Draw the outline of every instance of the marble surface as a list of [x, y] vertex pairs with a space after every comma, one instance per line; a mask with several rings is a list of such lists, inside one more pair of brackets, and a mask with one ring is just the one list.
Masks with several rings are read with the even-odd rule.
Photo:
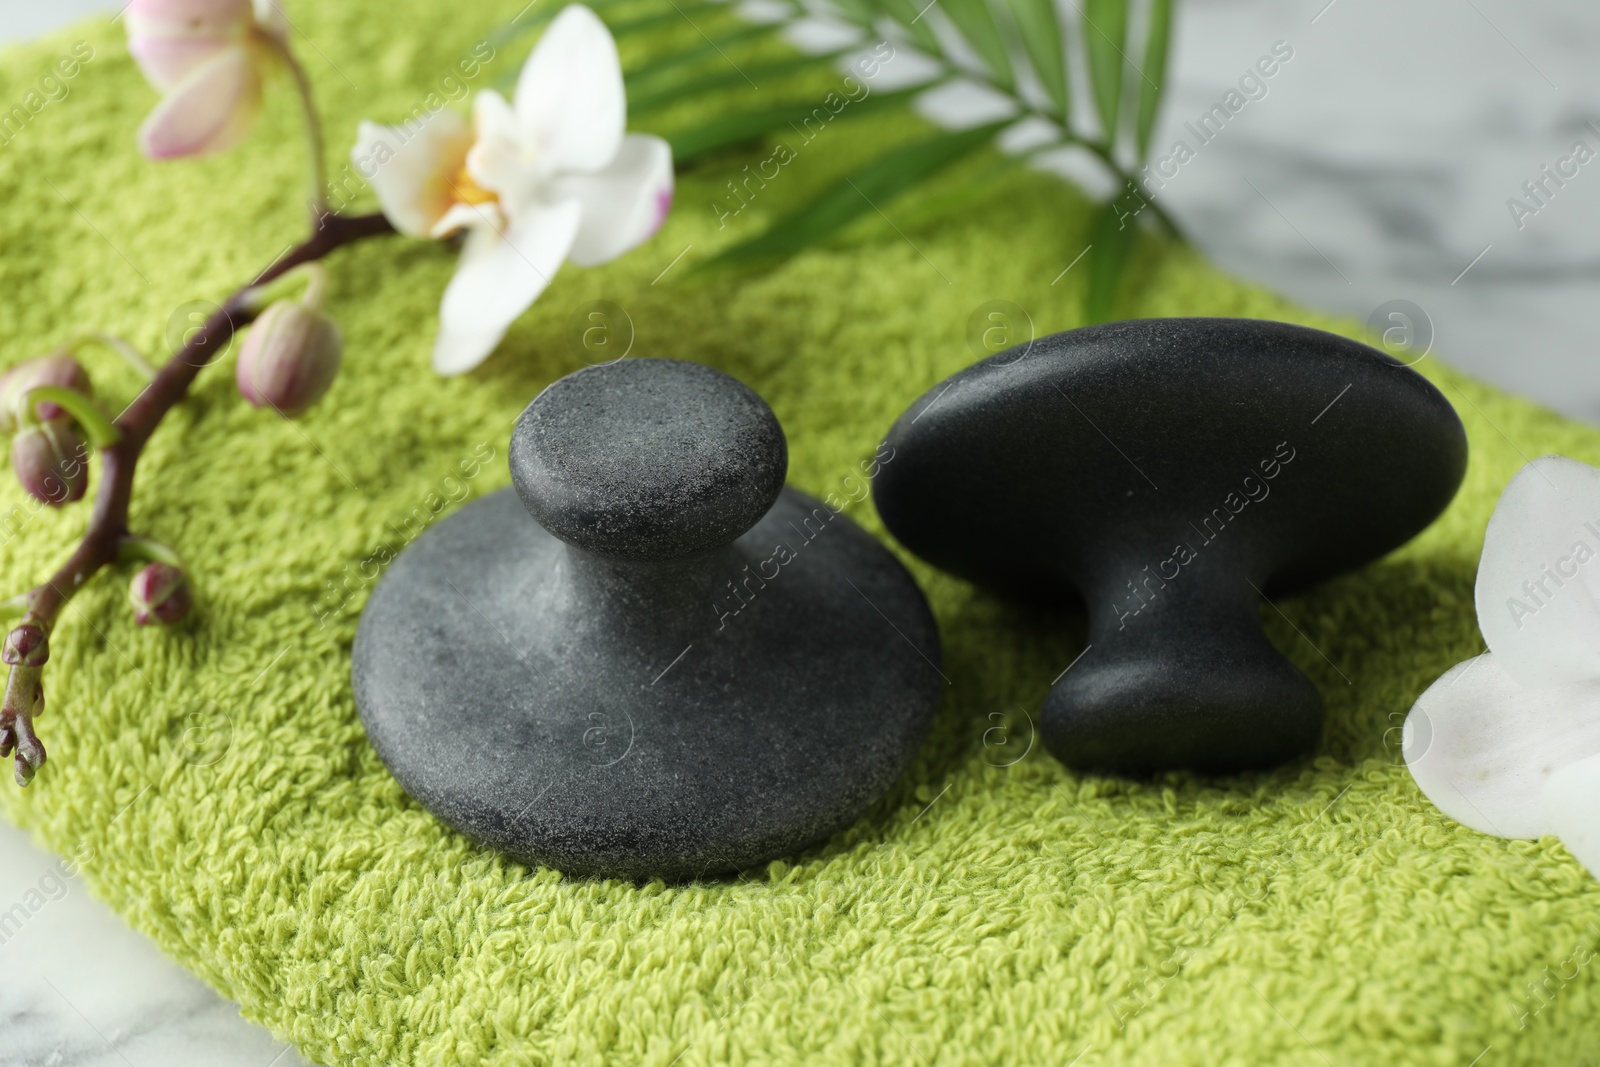
[[0, 1063], [6, 1067], [303, 1067], [306, 1061], [263, 1029], [244, 1021], [235, 1007], [177, 965], [90, 894], [70, 861], [38, 849], [21, 831], [0, 822], [0, 972], [7, 976], [0, 984]]
[[[1170, 164], [1154, 195], [1213, 262], [1313, 306], [1370, 321], [1381, 308], [1381, 330], [1397, 326], [1417, 342], [1406, 359], [1435, 358], [1582, 420], [1600, 423], [1600, 361], [1594, 360], [1590, 307], [1600, 292], [1600, 257], [1591, 240], [1600, 224], [1600, 162], [1570, 163], [1578, 140], [1600, 160], [1600, 72], [1588, 54], [1600, 36], [1600, 8], [1583, 0], [1553, 0], [1536, 8], [1501, 0], [1458, 0], [1428, 5], [1351, 0], [1179, 0], [1165, 104], [1153, 140], [1152, 161], [1177, 157], [1177, 141], [1193, 152], [1186, 162]], [[984, 94], [956, 86], [942, 92], [928, 115], [968, 125], [1004, 115]], [[1202, 119], [1274, 49], [1281, 59], [1271, 78], [1255, 80], [1239, 113], [1196, 134]], [[1040, 159], [1102, 195], [1112, 190], [1096, 162], [1068, 151]], [[1077, 110], [1091, 111], [1086, 85], [1075, 89]], [[1563, 168], [1571, 175], [1557, 183], [1541, 168]], [[1532, 199], [1523, 184], [1543, 181], [1545, 192]], [[1388, 317], [1399, 301], [1404, 320]]]
[[[1593, 358], [1591, 311], [1600, 295], [1600, 257], [1593, 240], [1600, 217], [1600, 161], [1582, 167], [1519, 225], [1506, 203], [1514, 196], [1535, 207], [1521, 187], [1567, 155], [1576, 139], [1600, 150], [1600, 70], [1591, 59], [1600, 38], [1600, 7], [1589, 0], [1550, 0], [1534, 7], [1507, 0], [1446, 0], [1430, 4], [1397, 4], [1383, 0], [1180, 0], [1170, 95], [1156, 144], [1195, 139], [1185, 130], [1279, 40], [1295, 52], [1254, 99], [1166, 185], [1165, 204], [1219, 264], [1316, 306], [1366, 319], [1379, 306], [1402, 299], [1421, 309], [1434, 337], [1430, 355], [1579, 418], [1600, 423], [1600, 360]], [[0, 825], [0, 964], [11, 977], [0, 985], [0, 1065], [290, 1067], [303, 1062], [132, 931], [20, 833]], [[0, 0], [0, 42], [25, 38], [93, 12], [115, 12], [122, 0]], [[2, 926], [19, 904], [26, 919]]]
[[1169, 184], [1167, 205], [1187, 226], [1199, 246], [1220, 265], [1315, 306], [1361, 318], [1390, 300], [1411, 300], [1432, 320], [1435, 358], [1587, 422], [1600, 422], [1600, 371], [1593, 315], [1600, 292], [1600, 158], [1583, 166], [1533, 215], [1514, 220], [1507, 199], [1530, 201], [1521, 187], [1558, 163], [1579, 139], [1600, 153], [1600, 68], [1592, 59], [1600, 34], [1600, 6], [1586, 0], [1555, 0], [1534, 6], [1502, 0], [1454, 0], [1423, 5], [1365, 0], [1182, 0], [1174, 80], [1156, 144], [1179, 138], [1274, 41], [1288, 41], [1296, 55], [1270, 80], [1268, 96], [1248, 104]]

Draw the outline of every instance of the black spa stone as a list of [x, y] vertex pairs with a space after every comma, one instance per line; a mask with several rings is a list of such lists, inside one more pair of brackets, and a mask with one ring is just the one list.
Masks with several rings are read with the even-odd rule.
[[1083, 655], [1051, 686], [1039, 720], [1048, 750], [1073, 768], [1137, 773], [1182, 768], [1219, 773], [1271, 766], [1312, 750], [1319, 737], [1324, 708], [1317, 688], [1266, 639], [1261, 620], [1273, 600], [1381, 557], [1426, 527], [1450, 502], [1464, 475], [1468, 448], [1461, 423], [1447, 400], [1421, 376], [1380, 351], [1329, 333], [1272, 321], [1194, 318], [1119, 322], [1054, 335], [986, 359], [936, 386], [905, 411], [886, 438], [896, 457], [874, 481], [874, 500], [886, 525], [911, 551], [945, 570], [1006, 595], [1038, 600], [1083, 599], [1090, 621]]
[[636, 359], [582, 370], [553, 384], [527, 406], [509, 447], [514, 488], [486, 496], [429, 529], [393, 564], [362, 613], [351, 672], [357, 705], [374, 748], [407, 792], [442, 821], [517, 858], [574, 874], [679, 880], [734, 871], [792, 853], [849, 825], [896, 781], [925, 739], [941, 685], [939, 639], [927, 604], [903, 566], [849, 518], [784, 485], [788, 450], [768, 405], [738, 381], [696, 363]]

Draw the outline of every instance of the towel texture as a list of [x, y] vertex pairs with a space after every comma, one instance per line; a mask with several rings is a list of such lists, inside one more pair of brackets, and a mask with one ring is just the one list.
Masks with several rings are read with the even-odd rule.
[[[1388, 559], [1261, 612], [1272, 638], [1326, 694], [1329, 723], [1315, 756], [1270, 773], [1214, 781], [1179, 775], [1141, 782], [1068, 773], [1033, 740], [1029, 716], [1081, 646], [1081, 622], [1010, 607], [913, 561], [943, 629], [949, 685], [931, 738], [908, 776], [858, 824], [820, 847], [734, 879], [678, 887], [579, 880], [512, 864], [446, 830], [403, 795], [365, 742], [347, 677], [356, 619], [386, 556], [461, 501], [503, 486], [510, 423], [540, 387], [584, 364], [567, 342], [568, 317], [589, 300], [612, 300], [632, 318], [632, 356], [696, 359], [738, 376], [766, 397], [788, 430], [792, 483], [817, 495], [840, 491], [910, 400], [975, 357], [965, 341], [971, 313], [990, 299], [1020, 304], [1042, 334], [1077, 324], [1086, 205], [1057, 181], [1011, 171], [960, 212], [919, 222], [911, 203], [775, 270], [692, 277], [690, 266], [805, 198], [885, 139], [920, 135], [913, 119], [885, 115], [825, 128], [734, 212], [727, 182], [774, 148], [729, 154], [682, 177], [674, 216], [649, 245], [602, 270], [565, 269], [492, 360], [464, 379], [438, 380], [427, 367], [437, 302], [454, 264], [449, 247], [386, 237], [336, 255], [329, 306], [348, 337], [344, 371], [326, 401], [294, 424], [250, 408], [236, 396], [229, 353], [158, 432], [140, 469], [134, 525], [186, 554], [198, 584], [196, 617], [177, 631], [134, 627], [123, 571], [97, 577], [73, 602], [55, 638], [40, 729], [51, 759], [30, 789], [0, 788], [0, 810], [60, 853], [79, 858], [86, 883], [165, 950], [315, 1061], [327, 1064], [1158, 1064], [1573, 1064], [1599, 1055], [1600, 886], [1554, 841], [1499, 841], [1451, 824], [1419, 794], [1398, 756], [1399, 725], [1416, 696], [1449, 666], [1482, 650], [1471, 603], [1475, 562], [1498, 491], [1526, 458], [1553, 451], [1600, 463], [1600, 434], [1422, 360], [1467, 424], [1473, 459], [1461, 494], [1439, 523]], [[119, 27], [103, 20], [5, 54], [0, 102], [24, 113], [0, 138], [0, 338], [11, 363], [91, 325], [164, 351], [195, 300], [215, 300], [273, 259], [303, 228], [303, 156], [292, 95], [279, 83], [258, 134], [232, 155], [158, 166], [137, 156], [133, 132], [155, 100], [126, 56]], [[391, 122], [454, 91], [458, 64], [522, 6], [423, 0], [289, 4], [339, 158], [361, 116]], [[1285, 319], [1354, 334], [1356, 324], [1318, 315], [1148, 241], [1118, 316], [1235, 315]], [[12, 594], [46, 576], [83, 528], [87, 506], [37, 515], [7, 478], [0, 487], [0, 569]], [[515, 72], [532, 40], [493, 41], [473, 89]], [[91, 369], [113, 411], [134, 394], [138, 379], [108, 356]], [[54, 66], [77, 43], [92, 55], [67, 79]], [[697, 31], [665, 22], [659, 33], [687, 47]], [[851, 512], [881, 534], [869, 502]]]

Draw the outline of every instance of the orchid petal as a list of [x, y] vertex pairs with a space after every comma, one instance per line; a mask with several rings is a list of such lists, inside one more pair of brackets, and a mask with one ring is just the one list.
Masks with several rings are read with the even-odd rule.
[[429, 236], [439, 239], [448, 238], [463, 230], [486, 227], [501, 232], [506, 228], [505, 215], [497, 202], [480, 204], [454, 203], [429, 231]]
[[251, 21], [251, 0], [132, 0], [124, 14], [130, 53], [147, 79], [159, 90], [166, 91], [175, 87], [203, 62], [230, 47], [242, 42]]
[[155, 161], [211, 154], [230, 149], [245, 137], [261, 107], [261, 81], [248, 46], [229, 47], [194, 69], [149, 115], [138, 134], [141, 151]]
[[1544, 788], [1542, 798], [1543, 811], [1548, 829], [1559, 837], [1574, 857], [1596, 877], [1600, 877], [1600, 756], [1592, 756], [1572, 763], [1551, 775]]
[[455, 200], [450, 184], [453, 174], [460, 169], [473, 137], [467, 123], [452, 111], [441, 111], [416, 126], [384, 126], [364, 121], [359, 125], [357, 141], [351, 152], [352, 165], [372, 186], [384, 214], [399, 232], [413, 237], [427, 237]]
[[650, 135], [632, 134], [625, 137], [615, 162], [596, 174], [567, 176], [550, 183], [554, 199], [576, 198], [583, 206], [582, 223], [570, 254], [573, 262], [586, 267], [610, 261], [644, 242], [659, 229], [670, 207], [674, 185], [671, 150], [666, 141]]
[[1600, 678], [1600, 469], [1560, 456], [1545, 456], [1523, 467], [1506, 487], [1488, 525], [1476, 587], [1476, 602], [1481, 632], [1506, 672], [1525, 686], [1553, 686]]
[[286, 38], [291, 26], [286, 14], [282, 10], [277, 0], [253, 0], [254, 15], [257, 23], [270, 32], [282, 38]]
[[1505, 671], [1497, 654], [1491, 652], [1455, 666], [1424, 692], [1408, 715], [1403, 732], [1403, 755], [1420, 789], [1444, 814], [1476, 830], [1502, 837], [1537, 838], [1548, 830], [1540, 799], [1547, 779], [1559, 769], [1600, 752], [1600, 679], [1564, 687], [1532, 688], [1521, 686]]
[[480, 92], [473, 101], [473, 121], [476, 140], [466, 158], [466, 166], [470, 177], [484, 189], [497, 193], [514, 203], [526, 203], [531, 197], [539, 176], [537, 170], [530, 165], [527, 151], [522, 141], [522, 132], [515, 112], [499, 93], [491, 89]]
[[602, 21], [587, 7], [577, 3], [564, 8], [541, 37], [522, 70], [514, 97], [515, 111], [522, 125], [524, 143], [533, 151], [544, 174], [599, 171], [613, 161], [621, 144], [626, 120], [626, 105], [622, 72], [615, 42]]
[[163, 92], [170, 91], [199, 66], [219, 53], [233, 46], [233, 42], [225, 38], [189, 37], [142, 35], [129, 39], [129, 53], [152, 86]]
[[469, 228], [456, 273], [444, 295], [440, 313], [441, 327], [432, 362], [436, 371], [449, 375], [465, 373], [486, 359], [511, 325], [542, 293], [568, 253], [579, 226], [580, 206], [571, 201], [522, 213], [503, 230], [487, 225]]
[[142, 22], [172, 27], [176, 30], [191, 27], [209, 32], [217, 28], [230, 26], [252, 16], [252, 0], [130, 0], [125, 9], [124, 15], [130, 26]]

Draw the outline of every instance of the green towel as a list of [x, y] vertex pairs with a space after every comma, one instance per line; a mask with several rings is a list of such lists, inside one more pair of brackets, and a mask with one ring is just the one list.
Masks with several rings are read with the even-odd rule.
[[[888, 116], [828, 130], [720, 229], [715, 203], [754, 151], [684, 176], [669, 225], [644, 248], [599, 271], [567, 267], [490, 363], [464, 379], [438, 380], [427, 367], [438, 298], [454, 267], [449, 248], [400, 238], [370, 242], [335, 257], [330, 305], [349, 342], [343, 374], [324, 403], [293, 424], [250, 408], [235, 394], [230, 353], [159, 430], [142, 465], [132, 513], [137, 530], [177, 546], [193, 566], [199, 609], [179, 630], [135, 628], [122, 571], [97, 577], [74, 601], [55, 636], [40, 730], [51, 758], [30, 789], [0, 788], [5, 815], [78, 864], [92, 891], [254, 1018], [322, 1064], [1179, 1064], [1574, 1063], [1599, 1054], [1600, 887], [1555, 840], [1508, 843], [1453, 825], [1424, 800], [1398, 757], [1398, 727], [1416, 696], [1448, 666], [1481, 650], [1471, 591], [1482, 534], [1501, 487], [1527, 458], [1552, 451], [1600, 464], [1600, 434], [1449, 372], [1432, 357], [1418, 365], [1459, 408], [1471, 439], [1472, 461], [1459, 498], [1437, 525], [1388, 559], [1261, 612], [1272, 638], [1327, 695], [1328, 726], [1315, 756], [1273, 772], [1212, 781], [1179, 774], [1143, 782], [1070, 773], [1029, 740], [1029, 717], [1082, 641], [1072, 619], [1018, 610], [911, 560], [943, 629], [949, 689], [915, 768], [855, 826], [823, 845], [738, 878], [685, 886], [589, 881], [516, 865], [446, 830], [402, 793], [365, 742], [348, 685], [351, 640], [381, 551], [403, 546], [423, 523], [508, 482], [504, 449], [513, 418], [544, 384], [583, 365], [565, 343], [566, 318], [585, 300], [614, 300], [635, 323], [634, 356], [695, 359], [731, 372], [766, 396], [789, 433], [792, 483], [817, 495], [840, 488], [910, 400], [975, 358], [964, 341], [969, 314], [988, 299], [1014, 300], [1045, 333], [1078, 325], [1083, 269], [1061, 273], [1086, 244], [1086, 204], [1058, 181], [1014, 171], [962, 212], [932, 223], [890, 204], [890, 217], [773, 271], [693, 279], [687, 267], [804, 200], [849, 161], [911, 125]], [[294, 100], [280, 83], [258, 134], [236, 153], [200, 163], [151, 165], [136, 154], [133, 131], [155, 101], [124, 52], [119, 27], [103, 20], [4, 55], [0, 103], [23, 102], [80, 38], [94, 56], [0, 145], [3, 359], [15, 362], [90, 324], [163, 350], [174, 309], [223, 294], [277, 256], [302, 225], [302, 158]], [[300, 2], [288, 8], [327, 115], [336, 158], [363, 116], [391, 122], [408, 113], [525, 0], [472, 7], [448, 0]], [[1118, 316], [1231, 315], [1286, 319], [1356, 335], [1355, 323], [1313, 313], [1147, 242]], [[36, 516], [8, 478], [0, 493], [5, 596], [43, 579], [83, 529], [87, 506]], [[138, 380], [108, 357], [91, 368], [108, 407], [126, 402]], [[474, 87], [514, 71], [527, 51], [502, 43]], [[881, 534], [869, 502], [851, 514]]]

